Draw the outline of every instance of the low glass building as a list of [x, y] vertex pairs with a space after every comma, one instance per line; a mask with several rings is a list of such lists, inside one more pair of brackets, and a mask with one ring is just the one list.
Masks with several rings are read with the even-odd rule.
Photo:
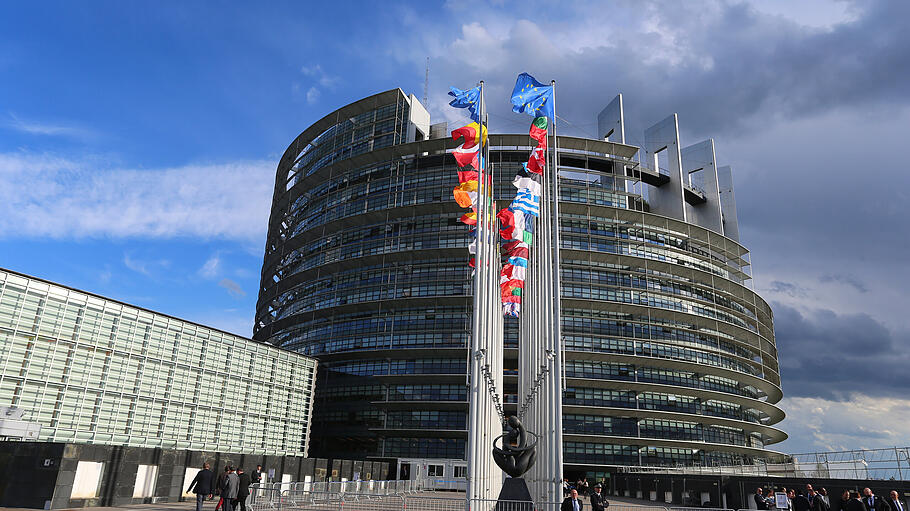
[[21, 438], [49, 442], [110, 445], [269, 455], [306, 456], [316, 362], [312, 358], [207, 327], [0, 268], [0, 408], [14, 409], [16, 420], [0, 418], [5, 437], [18, 429], [27, 433]]
[[[621, 96], [597, 117], [601, 139], [559, 137], [562, 327], [565, 350], [564, 443], [566, 470], [596, 477], [614, 467], [628, 465], [705, 465], [758, 461], [777, 454], [767, 447], [787, 437], [773, 426], [785, 417], [776, 404], [782, 397], [770, 306], [750, 288], [749, 252], [739, 243], [730, 169], [716, 166], [712, 141], [681, 148], [675, 115], [645, 131], [646, 148], [624, 145]], [[306, 129], [291, 143], [278, 165], [253, 338], [318, 358], [321, 366], [315, 403], [312, 446], [314, 455], [399, 459], [400, 476], [462, 476], [466, 444], [466, 384], [472, 308], [467, 227], [456, 221], [463, 212], [451, 197], [457, 178], [449, 126], [433, 125], [417, 98], [396, 89], [365, 98], [330, 113]], [[511, 181], [528, 157], [532, 141], [526, 134], [490, 134], [490, 156], [499, 208], [515, 196]], [[506, 319], [505, 412], [515, 414], [517, 398], [517, 321]]]

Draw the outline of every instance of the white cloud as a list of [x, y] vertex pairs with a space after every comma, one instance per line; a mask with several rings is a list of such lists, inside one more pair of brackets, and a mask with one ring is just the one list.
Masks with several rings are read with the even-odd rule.
[[43, 238], [68, 239], [91, 238], [169, 238], [180, 237], [217, 238], [259, 243], [264, 239], [273, 187], [275, 163], [270, 161], [243, 161], [220, 164], [194, 164], [178, 167], [155, 169], [107, 168], [104, 162], [72, 160], [48, 154], [0, 153], [0, 238]]
[[320, 95], [320, 91], [314, 86], [309, 88], [306, 94], [306, 99], [309, 104], [315, 104], [318, 99]]
[[199, 275], [204, 278], [211, 279], [215, 277], [219, 274], [221, 267], [221, 260], [219, 254], [216, 253], [211, 256], [198, 271]]
[[246, 293], [238, 283], [228, 278], [224, 278], [219, 281], [218, 285], [223, 288], [227, 290], [230, 295], [236, 298], [246, 296]]
[[831, 451], [880, 448], [906, 445], [910, 432], [910, 400], [891, 398], [875, 398], [855, 393], [848, 401], [833, 401], [817, 398], [785, 398], [780, 404], [787, 414], [785, 421], [775, 426], [787, 432], [791, 436], [786, 442], [768, 447], [776, 450], [791, 451]]
[[88, 138], [95, 135], [92, 131], [82, 127], [69, 124], [57, 123], [49, 123], [26, 120], [10, 112], [9, 119], [4, 125], [9, 128], [20, 132], [34, 135], [49, 136], [62, 136], [76, 138]]
[[303, 66], [300, 71], [305, 75], [316, 79], [319, 85], [325, 88], [332, 88], [338, 84], [340, 80], [340, 77], [325, 72], [319, 64], [311, 66]]
[[[330, 74], [323, 70], [320, 64], [313, 64], [315, 65], [301, 67], [301, 73], [312, 80], [312, 84], [308, 89], [305, 95], [308, 104], [315, 104], [318, 100], [323, 90], [333, 90], [340, 81], [340, 77]], [[296, 83], [291, 87], [294, 92], [300, 90], [300, 85]]]
[[154, 270], [166, 268], [170, 266], [170, 261], [166, 259], [148, 260], [137, 259], [129, 253], [125, 253], [123, 259], [124, 266], [136, 272], [147, 276], [151, 276]]

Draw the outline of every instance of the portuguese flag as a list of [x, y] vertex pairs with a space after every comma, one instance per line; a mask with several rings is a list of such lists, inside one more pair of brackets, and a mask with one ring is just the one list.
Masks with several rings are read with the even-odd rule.
[[547, 141], [546, 141], [548, 125], [548, 119], [545, 117], [536, 117], [533, 121], [530, 127], [529, 135], [539, 143], [546, 147]]

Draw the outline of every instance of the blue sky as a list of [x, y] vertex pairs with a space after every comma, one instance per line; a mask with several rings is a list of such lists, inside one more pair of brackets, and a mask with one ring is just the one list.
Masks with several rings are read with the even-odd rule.
[[[793, 438], [777, 448], [790, 451], [868, 447], [905, 443], [910, 433], [910, 379], [910, 320], [906, 290], [910, 285], [906, 205], [910, 198], [910, 173], [901, 152], [910, 120], [910, 36], [903, 26], [910, 4], [884, 1], [708, 1], [696, 8], [676, 2], [576, 1], [554, 3], [270, 2], [256, 6], [231, 2], [92, 2], [6, 3], [0, 7], [0, 266], [241, 334], [250, 335], [275, 166], [288, 143], [310, 123], [343, 104], [395, 86], [422, 96], [425, 60], [430, 57], [429, 109], [434, 119], [456, 121], [461, 114], [445, 106], [447, 88], [486, 80], [494, 131], [526, 130], [526, 118], [509, 112], [507, 96], [517, 74], [526, 70], [541, 80], [557, 79], [562, 134], [593, 135], [596, 113], [620, 91], [624, 94], [629, 142], [637, 143], [643, 128], [677, 111], [685, 146], [713, 136], [720, 163], [733, 165], [743, 242], [751, 249], [756, 290], [774, 306], [788, 419], [781, 425]], [[876, 368], [876, 378], [851, 370], [853, 365]]]

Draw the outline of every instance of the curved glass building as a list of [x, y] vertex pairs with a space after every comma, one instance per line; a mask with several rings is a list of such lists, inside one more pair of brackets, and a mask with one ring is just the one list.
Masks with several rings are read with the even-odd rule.
[[[710, 465], [761, 460], [776, 454], [768, 446], [787, 437], [775, 426], [783, 417], [771, 308], [747, 285], [750, 280], [748, 251], [739, 243], [730, 169], [715, 167], [713, 141], [680, 148], [675, 114], [646, 131], [644, 148], [624, 144], [621, 96], [597, 117], [602, 140], [559, 136], [563, 342], [567, 353], [564, 405], [564, 444], [566, 471], [596, 475], [622, 465]], [[253, 338], [316, 357], [320, 362], [310, 450], [312, 456], [394, 458], [401, 460], [464, 460], [466, 445], [466, 364], [472, 313], [467, 227], [456, 221], [462, 213], [450, 194], [458, 179], [448, 127], [432, 124], [420, 101], [396, 88], [344, 106], [310, 126], [291, 143], [278, 166]], [[532, 140], [525, 134], [490, 134], [491, 162], [501, 208], [515, 195], [511, 181], [530, 152]], [[517, 397], [517, 321], [506, 319], [506, 413], [515, 412]], [[457, 462], [453, 473], [423, 466], [432, 475], [461, 476]]]

